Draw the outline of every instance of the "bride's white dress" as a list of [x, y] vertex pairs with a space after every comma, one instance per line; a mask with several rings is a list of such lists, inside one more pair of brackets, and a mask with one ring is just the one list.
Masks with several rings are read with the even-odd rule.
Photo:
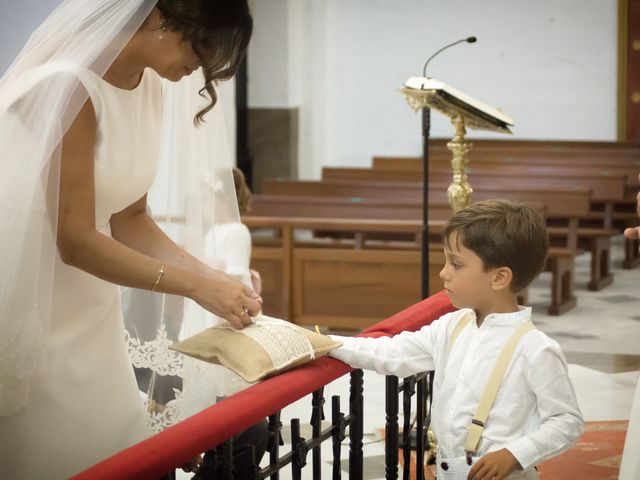
[[[148, 435], [145, 414], [127, 349], [120, 300], [120, 287], [101, 280], [76, 268], [66, 265], [58, 258], [56, 262], [53, 312], [48, 347], [48, 361], [46, 373], [33, 379], [28, 406], [15, 415], [0, 418], [0, 477], [8, 479], [59, 479], [66, 478], [143, 439]], [[103, 233], [110, 236], [109, 217], [141, 198], [149, 190], [154, 178], [158, 161], [161, 106], [161, 81], [154, 72], [147, 69], [139, 86], [132, 90], [118, 89], [89, 72], [75, 72], [90, 92], [98, 122], [95, 163], [96, 228]]]

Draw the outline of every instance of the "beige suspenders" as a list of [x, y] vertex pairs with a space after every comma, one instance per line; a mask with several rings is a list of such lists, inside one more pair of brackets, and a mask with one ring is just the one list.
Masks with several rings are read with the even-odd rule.
[[472, 316], [470, 313], [463, 316], [455, 327], [449, 340], [448, 352], [450, 352], [454, 344], [462, 330], [469, 324], [472, 318]]
[[[529, 321], [518, 327], [509, 340], [503, 348], [499, 356], [488, 380], [478, 405], [467, 435], [464, 448], [466, 453], [467, 463], [471, 466], [472, 456], [476, 451], [486, 422], [507, 368], [513, 355], [514, 351], [522, 336], [531, 330], [535, 329], [534, 325]], [[459, 321], [454, 330], [449, 341], [449, 350], [450, 352], [455, 341], [460, 333], [471, 320], [471, 315], [467, 314]]]

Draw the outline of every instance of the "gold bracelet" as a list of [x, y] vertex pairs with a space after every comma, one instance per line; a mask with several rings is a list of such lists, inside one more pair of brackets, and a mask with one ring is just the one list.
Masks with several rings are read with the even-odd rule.
[[158, 272], [158, 275], [154, 285], [153, 286], [151, 290], [151, 291], [155, 291], [159, 284], [165, 272], [165, 265], [166, 264], [162, 263]]

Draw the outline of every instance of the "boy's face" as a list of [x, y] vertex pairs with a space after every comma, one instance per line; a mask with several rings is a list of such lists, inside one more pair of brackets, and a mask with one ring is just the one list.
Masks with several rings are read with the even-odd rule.
[[492, 286], [493, 270], [485, 271], [484, 264], [480, 257], [470, 250], [463, 246], [462, 242], [458, 240], [458, 236], [454, 233], [449, 240], [448, 245], [444, 249], [446, 263], [439, 275], [444, 282], [445, 289], [453, 305], [457, 308], [471, 308], [481, 312], [490, 309], [494, 296]]

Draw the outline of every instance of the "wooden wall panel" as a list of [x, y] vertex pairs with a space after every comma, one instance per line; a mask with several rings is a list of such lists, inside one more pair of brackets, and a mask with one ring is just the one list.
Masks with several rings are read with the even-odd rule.
[[619, 86], [620, 102], [619, 107], [622, 118], [620, 125], [624, 135], [620, 140], [640, 143], [640, 0], [620, 0], [620, 60], [619, 65], [621, 81]]

